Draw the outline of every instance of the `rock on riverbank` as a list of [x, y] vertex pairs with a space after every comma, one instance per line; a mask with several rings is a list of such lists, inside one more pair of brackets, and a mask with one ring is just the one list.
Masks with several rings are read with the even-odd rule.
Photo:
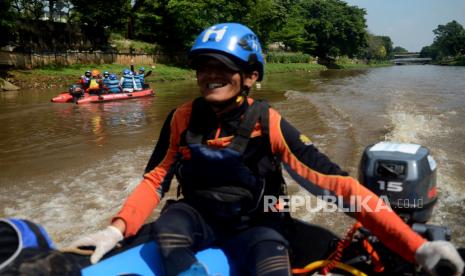
[[21, 88], [5, 80], [0, 78], [0, 91], [15, 91], [20, 89]]

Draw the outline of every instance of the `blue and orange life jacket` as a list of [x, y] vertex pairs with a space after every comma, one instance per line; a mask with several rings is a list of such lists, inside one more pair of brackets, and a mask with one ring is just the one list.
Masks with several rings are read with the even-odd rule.
[[[281, 172], [281, 167], [272, 154], [268, 133], [268, 103], [261, 101], [256, 101], [248, 107], [232, 138], [226, 139], [229, 144], [225, 147], [217, 147], [213, 141], [206, 141], [202, 129], [202, 125], [205, 119], [202, 112], [207, 104], [203, 98], [199, 98], [194, 101], [188, 129], [184, 134], [183, 156], [176, 169], [176, 175], [179, 182], [184, 199], [205, 212], [219, 218], [226, 218], [246, 216], [261, 211], [259, 207], [264, 195], [278, 195], [283, 193], [284, 181]], [[250, 138], [258, 122], [261, 127], [261, 136]]]

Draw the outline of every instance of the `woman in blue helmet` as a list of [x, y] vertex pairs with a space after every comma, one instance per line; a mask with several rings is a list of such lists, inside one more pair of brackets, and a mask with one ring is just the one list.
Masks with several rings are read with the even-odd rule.
[[308, 138], [293, 127], [275, 110], [262, 101], [253, 100], [248, 93], [253, 84], [264, 77], [264, 63], [258, 38], [250, 29], [240, 24], [228, 23], [212, 26], [202, 32], [189, 53], [189, 64], [196, 70], [201, 96], [175, 109], [168, 115], [153, 153], [147, 165], [144, 178], [128, 198], [120, 212], [112, 219], [112, 224], [105, 229], [82, 238], [73, 243], [71, 247], [96, 246], [91, 262], [95, 263], [125, 237], [134, 236], [168, 190], [172, 179], [175, 174], [180, 186], [179, 190], [183, 197], [165, 206], [160, 216], [153, 224], [166, 275], [204, 275], [207, 271], [196, 261], [195, 252], [212, 246], [221, 248], [228, 258], [232, 275], [290, 275], [289, 246], [286, 236], [285, 222], [289, 217], [279, 212], [266, 212], [265, 197], [282, 195], [285, 189], [281, 169], [282, 164], [296, 182], [312, 193], [341, 196], [346, 201], [353, 195], [362, 198], [367, 205], [353, 215], [380, 238], [389, 248], [406, 259], [432, 269], [440, 258], [451, 261], [459, 271], [463, 270], [463, 263], [452, 245], [446, 242], [428, 242], [414, 232], [394, 213], [385, 207], [378, 212], [371, 212], [367, 209], [381, 204], [378, 197], [359, 183], [318, 151]]
[[140, 82], [141, 88], [147, 88], [146, 84], [145, 83], [145, 69], [144, 67], [140, 67], [138, 72], [136, 73], [134, 77]]
[[117, 78], [116, 74], [109, 74], [108, 78], [104, 80], [105, 85], [109, 93], [119, 93], [121, 92], [121, 88], [119, 84], [119, 80]]

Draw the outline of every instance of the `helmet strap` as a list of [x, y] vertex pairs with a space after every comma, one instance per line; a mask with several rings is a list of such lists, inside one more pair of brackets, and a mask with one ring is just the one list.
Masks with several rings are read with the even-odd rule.
[[244, 84], [244, 72], [241, 72], [240, 76], [241, 80], [241, 90], [240, 95], [243, 96], [247, 97], [250, 91], [250, 87], [249, 87], [245, 85]]

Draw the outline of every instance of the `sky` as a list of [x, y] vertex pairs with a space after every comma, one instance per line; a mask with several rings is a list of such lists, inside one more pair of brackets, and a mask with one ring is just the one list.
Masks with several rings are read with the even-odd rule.
[[439, 25], [444, 25], [453, 20], [455, 20], [465, 27], [465, 0], [342, 0], [350, 4], [365, 9], [367, 13], [366, 18], [369, 32], [375, 35], [386, 35], [390, 37], [395, 47], [400, 46], [412, 52], [419, 52], [422, 47], [431, 45], [435, 36], [433, 31]]

